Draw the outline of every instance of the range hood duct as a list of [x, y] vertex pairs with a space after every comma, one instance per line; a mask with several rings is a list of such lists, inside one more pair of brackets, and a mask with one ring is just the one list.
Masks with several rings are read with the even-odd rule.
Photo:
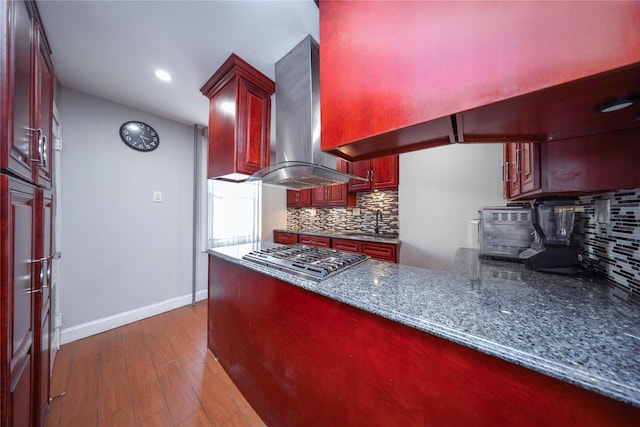
[[286, 55], [275, 64], [276, 98], [276, 163], [260, 170], [252, 175], [250, 180], [261, 180], [263, 184], [280, 186], [297, 190], [322, 186], [347, 183], [351, 179], [367, 180], [361, 177], [346, 174], [336, 170], [336, 157], [321, 151], [320, 144], [320, 107], [319, 66], [319, 44], [309, 35]]

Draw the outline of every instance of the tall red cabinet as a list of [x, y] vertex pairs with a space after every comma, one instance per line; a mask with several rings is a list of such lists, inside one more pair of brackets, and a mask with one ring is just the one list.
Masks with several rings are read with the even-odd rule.
[[51, 60], [51, 53], [35, 1], [9, 1], [0, 3], [0, 222], [0, 278], [0, 427], [44, 426], [49, 399], [51, 316], [51, 265], [53, 257], [53, 205], [55, 188], [53, 184], [52, 127], [54, 72]]

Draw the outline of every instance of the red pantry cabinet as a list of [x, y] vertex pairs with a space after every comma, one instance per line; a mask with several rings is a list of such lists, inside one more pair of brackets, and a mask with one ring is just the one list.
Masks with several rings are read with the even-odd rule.
[[54, 77], [50, 50], [35, 1], [10, 1], [0, 4], [0, 165], [0, 252], [0, 309], [0, 427], [19, 426], [41, 427], [45, 420], [49, 402], [51, 315], [50, 271], [53, 258], [53, 195], [55, 190], [52, 178], [54, 169], [51, 143]]

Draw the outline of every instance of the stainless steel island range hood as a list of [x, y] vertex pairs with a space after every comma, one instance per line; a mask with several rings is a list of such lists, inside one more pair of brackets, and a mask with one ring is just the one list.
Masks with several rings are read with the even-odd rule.
[[351, 179], [367, 180], [365, 178], [349, 175], [336, 170], [336, 158], [332, 155], [322, 152], [320, 146], [319, 44], [309, 35], [275, 64], [276, 98], [276, 163], [260, 170], [252, 175], [248, 180], [261, 180], [264, 184], [281, 186], [297, 190], [322, 186], [347, 183]]

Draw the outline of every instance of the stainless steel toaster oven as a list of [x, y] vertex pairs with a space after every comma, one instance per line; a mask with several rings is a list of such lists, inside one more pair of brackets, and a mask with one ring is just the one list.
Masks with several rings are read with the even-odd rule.
[[481, 209], [481, 219], [479, 227], [479, 241], [481, 256], [505, 258], [519, 259], [519, 253], [530, 247], [534, 237], [534, 230], [531, 218], [532, 214], [532, 210], [530, 206], [508, 206], [504, 207], [488, 207]]

